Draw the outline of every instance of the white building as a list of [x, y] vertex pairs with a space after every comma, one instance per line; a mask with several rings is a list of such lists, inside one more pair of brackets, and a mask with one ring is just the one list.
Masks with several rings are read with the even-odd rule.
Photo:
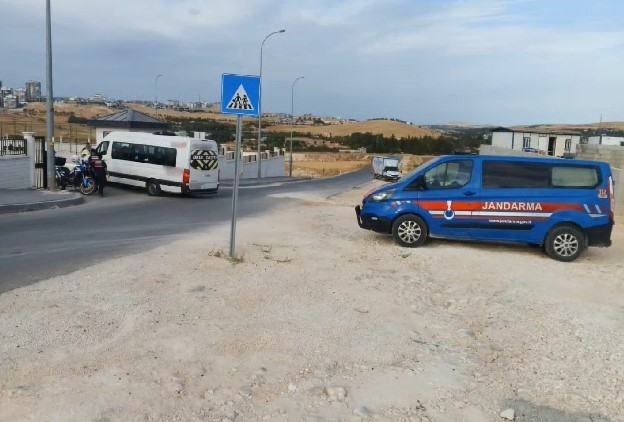
[[595, 145], [603, 145], [620, 146], [624, 146], [624, 137], [618, 137], [602, 135], [596, 136], [588, 137], [588, 144]]
[[580, 143], [581, 137], [580, 133], [568, 132], [543, 132], [532, 130], [528, 128], [516, 128], [512, 129], [501, 127], [492, 130], [492, 146], [511, 149], [518, 151], [524, 151], [533, 152], [558, 157], [575, 154], [577, 145]]

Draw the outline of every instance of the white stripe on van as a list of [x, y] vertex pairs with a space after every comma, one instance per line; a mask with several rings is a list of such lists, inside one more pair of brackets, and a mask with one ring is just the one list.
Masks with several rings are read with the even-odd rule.
[[587, 206], [589, 205], [583, 204], [584, 207], [587, 213], [591, 213], [591, 211], [589, 207]]

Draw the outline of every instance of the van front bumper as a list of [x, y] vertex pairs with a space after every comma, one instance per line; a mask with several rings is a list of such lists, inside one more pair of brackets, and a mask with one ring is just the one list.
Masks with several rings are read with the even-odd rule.
[[587, 236], [588, 242], [588, 246], [597, 247], [608, 247], [612, 246], [611, 235], [614, 223], [612, 219], [608, 224], [601, 225], [585, 229]]
[[355, 207], [355, 211], [358, 224], [360, 228], [386, 234], [390, 232], [391, 222], [390, 220], [366, 214], [362, 214], [360, 205]]

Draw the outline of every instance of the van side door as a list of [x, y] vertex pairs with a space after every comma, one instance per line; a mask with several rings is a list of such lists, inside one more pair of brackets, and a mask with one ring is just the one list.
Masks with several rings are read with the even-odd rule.
[[435, 236], [458, 238], [470, 237], [471, 225], [471, 212], [479, 195], [479, 174], [480, 170], [479, 161], [473, 158], [451, 158], [426, 171], [424, 175], [424, 186], [418, 195], [418, 203], [423, 212], [425, 219], [429, 226], [430, 233]]

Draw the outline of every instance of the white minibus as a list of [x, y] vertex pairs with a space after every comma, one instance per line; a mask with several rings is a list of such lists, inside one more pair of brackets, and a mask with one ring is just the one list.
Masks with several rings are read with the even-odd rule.
[[149, 195], [158, 195], [162, 192], [178, 193], [186, 195], [201, 193], [217, 193], [219, 185], [218, 146], [214, 140], [202, 140], [179, 136], [171, 136], [137, 132], [109, 132], [94, 151], [95, 155], [101, 154], [106, 163], [110, 182], [142, 187], [146, 187]]

